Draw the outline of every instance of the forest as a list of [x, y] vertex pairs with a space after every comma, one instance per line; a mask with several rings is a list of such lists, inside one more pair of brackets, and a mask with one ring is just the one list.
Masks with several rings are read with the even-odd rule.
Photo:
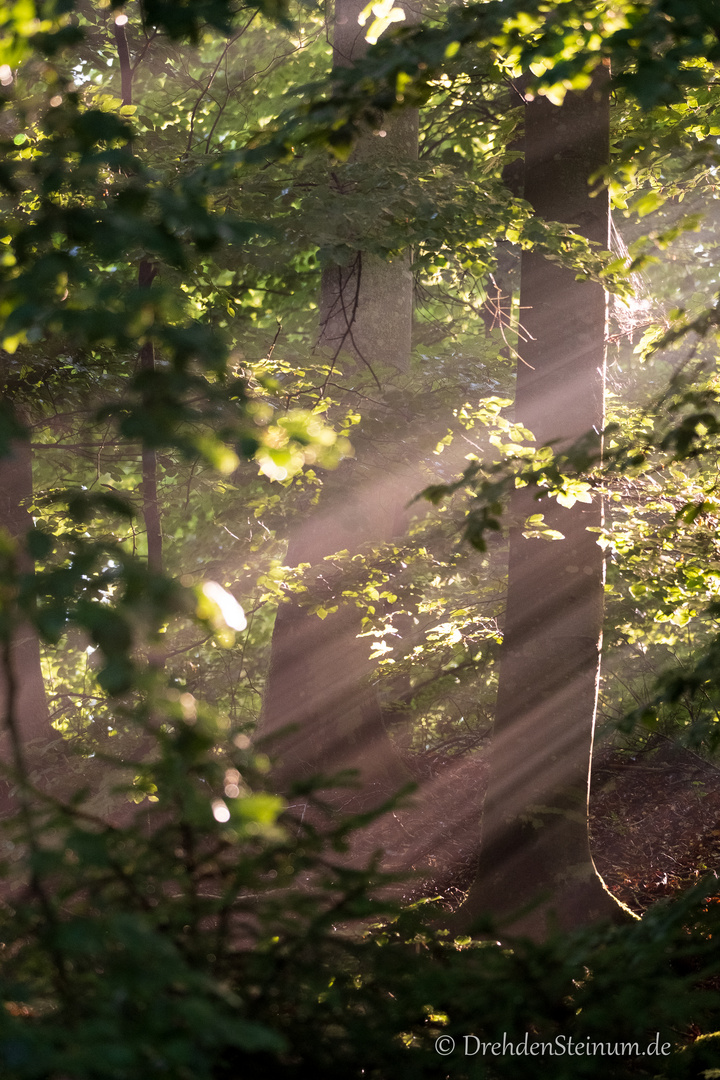
[[0, 26], [0, 1080], [237, 1080], [241, 1077], [540, 1080], [720, 1077], [720, 365], [720, 5], [710, 0], [491, 0], [5, 0]]

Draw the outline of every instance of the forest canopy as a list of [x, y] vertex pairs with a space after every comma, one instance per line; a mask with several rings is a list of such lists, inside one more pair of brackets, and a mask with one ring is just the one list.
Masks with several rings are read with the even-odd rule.
[[461, 1053], [468, 1036], [626, 1047], [526, 1058], [528, 1077], [601, 1076], [648, 1075], [642, 1060], [658, 1035], [654, 1076], [716, 1075], [717, 853], [677, 881], [672, 899], [649, 905], [630, 886], [598, 878], [588, 837], [588, 776], [594, 729], [619, 771], [668, 747], [714, 769], [720, 701], [717, 296], [720, 12], [714, 0], [498, 0], [466, 4], [189, 0], [9, 0], [0, 14], [0, 657], [2, 854], [0, 1072], [10, 1078], [238, 1077], [250, 1068], [274, 1076], [518, 1076], [513, 1056]]

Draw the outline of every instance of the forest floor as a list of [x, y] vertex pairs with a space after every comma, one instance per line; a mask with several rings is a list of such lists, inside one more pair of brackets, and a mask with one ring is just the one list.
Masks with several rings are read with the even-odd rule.
[[670, 740], [655, 738], [644, 752], [602, 751], [594, 764], [591, 797], [591, 831], [593, 856], [599, 871], [612, 893], [640, 914], [656, 900], [682, 891], [709, 873], [720, 875], [720, 769]]
[[[591, 842], [596, 866], [611, 892], [640, 915], [657, 899], [679, 893], [712, 871], [720, 876], [720, 769], [670, 740], [655, 735], [641, 751], [604, 747], [595, 756], [591, 797]], [[405, 893], [405, 899], [438, 896], [450, 908], [458, 906], [473, 879], [477, 855], [478, 823], [487, 779], [487, 764], [481, 753], [442, 764], [424, 778], [413, 809], [396, 811], [384, 819], [388, 825], [372, 833], [375, 843], [386, 848], [389, 869], [411, 869], [415, 879]]]

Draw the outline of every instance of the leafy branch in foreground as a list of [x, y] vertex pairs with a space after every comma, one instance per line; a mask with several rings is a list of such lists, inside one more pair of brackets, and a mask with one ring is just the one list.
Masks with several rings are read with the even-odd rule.
[[[659, 903], [638, 925], [550, 937], [544, 945], [510, 939], [500, 948], [490, 923], [479, 928], [489, 939], [455, 941], [429, 930], [421, 907], [399, 913], [375, 895], [390, 882], [372, 868], [352, 868], [343, 856], [362, 819], [319, 826], [321, 809], [309, 793], [311, 813], [302, 820], [262, 788], [262, 764], [201, 705], [172, 692], [152, 703], [160, 723], [144, 770], [151, 797], [125, 825], [109, 825], [76, 801], [67, 803], [25, 787], [29, 810], [22, 821], [5, 824], [2, 929], [4, 958], [0, 978], [0, 1062], [8, 1080], [38, 1080], [53, 1074], [78, 1080], [128, 1080], [136, 1076], [228, 1080], [250, 1070], [279, 1077], [334, 1076], [433, 1076], [441, 1063], [443, 1077], [515, 1077], [515, 1055], [465, 1055], [465, 1036], [484, 1042], [540, 1043], [553, 1049], [524, 1057], [523, 1067], [530, 1078], [604, 1076], [609, 1054], [617, 1077], [638, 1076], [651, 1044], [663, 1077], [689, 1077], [713, 1063], [714, 1038], [688, 1043], [684, 1031], [711, 1023], [718, 1004], [712, 977], [717, 967], [718, 908], [703, 885], [672, 904]], [[455, 1040], [456, 1052], [440, 1060], [434, 1047], [441, 1036]], [[603, 1047], [594, 1054], [576, 1048], [591, 1042]]]
[[502, 78], [530, 70], [535, 78], [527, 92], [544, 94], [557, 105], [569, 89], [583, 90], [590, 84], [593, 69], [609, 59], [616, 86], [629, 92], [645, 110], [683, 100], [687, 90], [705, 85], [704, 63], [710, 65], [720, 56], [718, 15], [711, 0], [681, 5], [670, 0], [641, 4], [626, 1], [610, 9], [595, 0], [564, 0], [561, 19], [552, 18], [543, 0], [493, 2], [452, 8], [440, 23], [398, 28], [372, 45], [363, 61], [334, 73], [332, 91], [319, 82], [302, 87], [306, 103], [279, 116], [272, 140], [259, 139], [257, 147], [245, 152], [247, 162], [287, 156], [301, 146], [323, 145], [340, 158], [347, 158], [355, 140], [364, 130], [376, 128], [382, 115], [394, 109], [423, 106], [432, 94], [432, 82], [457, 58], [498, 68]]

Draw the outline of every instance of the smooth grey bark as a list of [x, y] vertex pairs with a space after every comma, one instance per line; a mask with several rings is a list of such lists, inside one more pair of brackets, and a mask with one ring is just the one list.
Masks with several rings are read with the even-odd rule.
[[[512, 501], [507, 604], [489, 787], [485, 805], [477, 878], [457, 919], [466, 926], [485, 912], [509, 921], [513, 931], [543, 936], [549, 917], [565, 929], [622, 911], [597, 874], [589, 851], [587, 807], [602, 635], [604, 562], [597, 540], [603, 517], [601, 496], [566, 509], [547, 497], [537, 502], [530, 487], [517, 490]], [[598, 448], [604, 419], [606, 295], [599, 282], [576, 282], [574, 273], [532, 251], [523, 253], [521, 265], [521, 318], [528, 337], [517, 370], [515, 418], [533, 432], [539, 445], [550, 442], [560, 451], [593, 431]], [[525, 196], [540, 217], [568, 223], [602, 250], [609, 248], [609, 203], [607, 189], [588, 180], [607, 164], [609, 152], [608, 71], [600, 69], [587, 92], [568, 95], [560, 108], [541, 97], [527, 103], [525, 113]], [[523, 537], [523, 523], [530, 514], [542, 512], [547, 526], [563, 534], [564, 540], [551, 541]], [[535, 900], [538, 906], [520, 918], [517, 911]]]
[[[350, 599], [323, 620], [293, 600], [280, 606], [276, 619], [259, 737], [276, 736], [268, 745], [277, 758], [274, 778], [281, 786], [318, 774], [329, 775], [349, 768], [359, 774], [361, 804], [377, 803], [393, 794], [411, 779], [386, 734], [379, 700], [370, 682], [369, 641], [361, 636], [361, 611]], [[349, 382], [367, 365], [381, 381], [372, 422], [386, 427], [399, 420], [382, 396], [399, 373], [409, 370], [412, 321], [412, 281], [409, 252], [389, 261], [360, 250], [351, 267], [328, 266], [322, 275], [320, 305], [320, 341], [334, 366], [341, 364]], [[342, 590], [342, 573], [327, 557], [339, 551], [360, 552], [365, 544], [381, 544], [404, 532], [406, 521], [404, 508], [415, 487], [397, 454], [398, 438], [391, 453], [361, 435], [356, 441], [356, 457], [325, 477], [319, 505], [290, 537], [287, 561], [293, 567], [305, 562], [312, 565], [312, 599], [318, 603]], [[390, 165], [417, 158], [418, 116], [413, 109], [385, 118], [379, 133], [368, 133], [357, 142], [351, 161], [358, 163]], [[365, 31], [357, 22], [365, 0], [336, 0], [333, 62], [336, 67], [352, 64], [366, 52]], [[344, 180], [342, 166], [330, 178], [342, 193]], [[353, 801], [340, 794], [339, 804]], [[408, 5], [408, 18], [417, 18]]]

